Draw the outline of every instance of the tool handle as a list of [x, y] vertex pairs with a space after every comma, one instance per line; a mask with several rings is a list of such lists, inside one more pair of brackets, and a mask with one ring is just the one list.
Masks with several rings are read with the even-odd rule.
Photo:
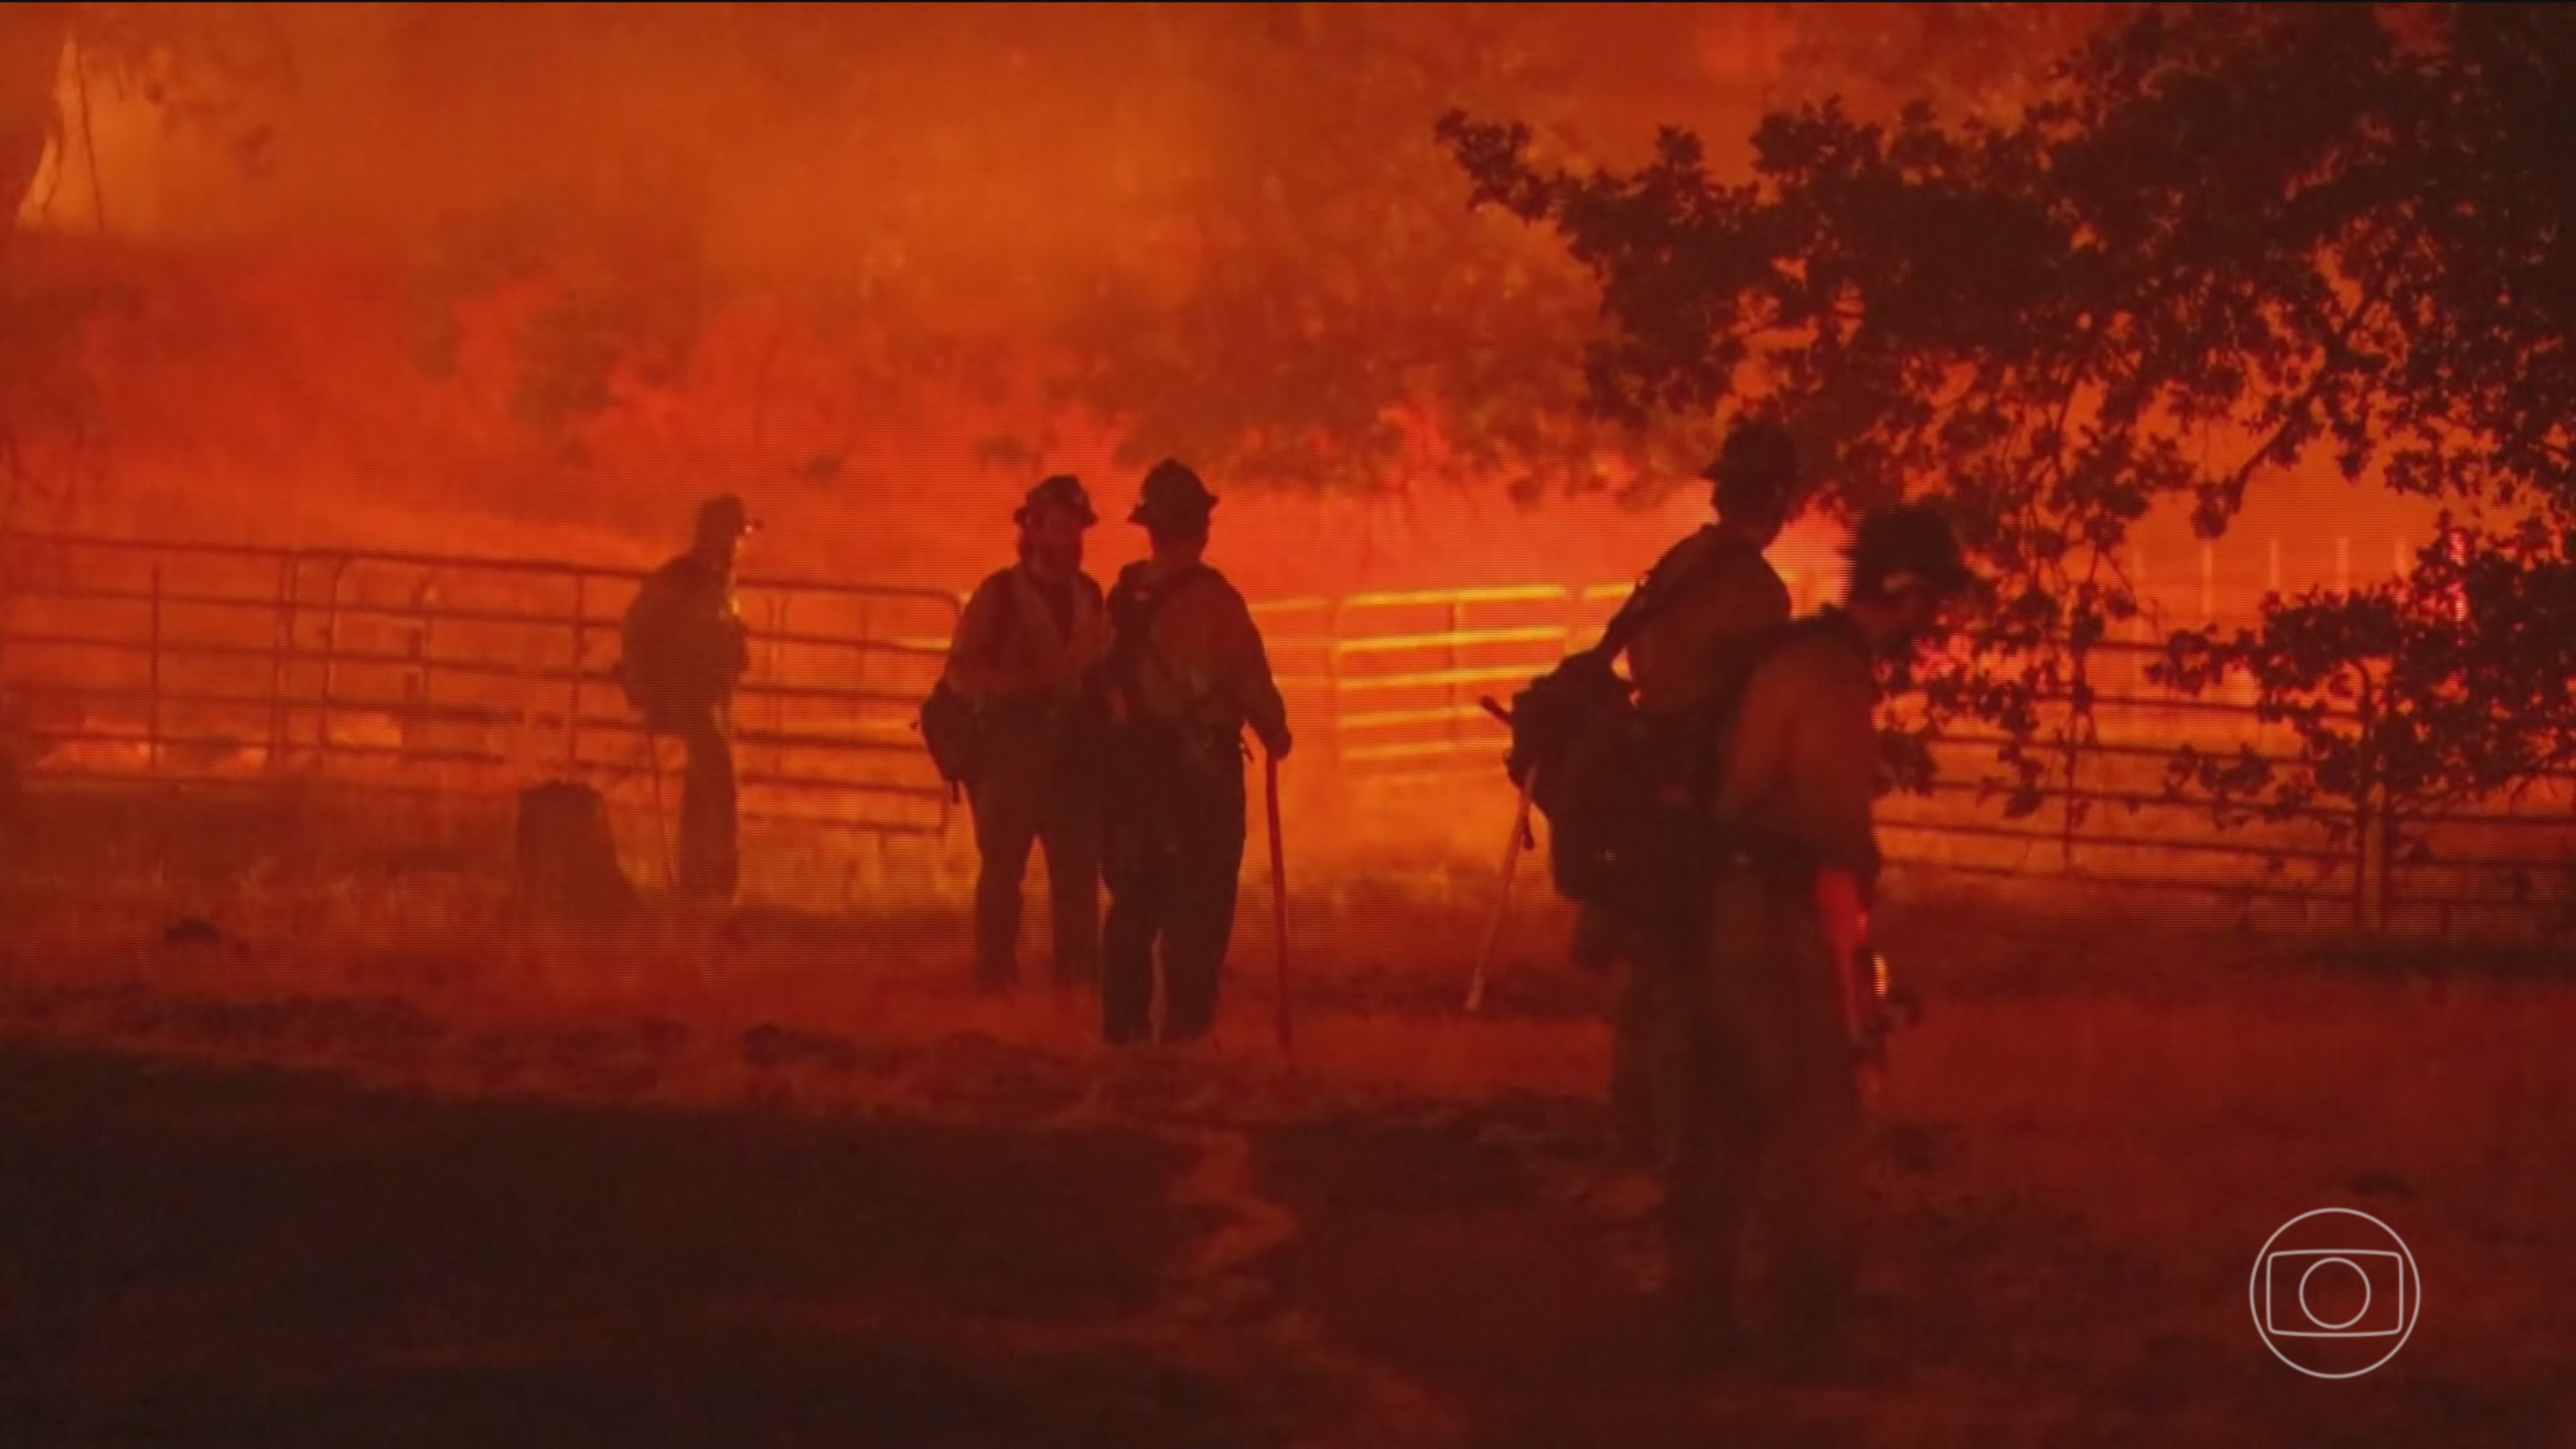
[[1276, 755], [1265, 755], [1265, 775], [1269, 856], [1274, 889], [1274, 920], [1276, 955], [1276, 996], [1275, 1033], [1282, 1055], [1293, 1058], [1293, 1033], [1289, 965], [1288, 893], [1284, 863], [1282, 819], [1278, 783], [1279, 761]]

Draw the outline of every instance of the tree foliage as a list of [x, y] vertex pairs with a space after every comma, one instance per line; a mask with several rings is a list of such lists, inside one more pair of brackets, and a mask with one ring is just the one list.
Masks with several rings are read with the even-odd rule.
[[31, 3], [0, 7], [0, 203], [9, 209], [0, 223], [0, 521], [17, 516], [24, 507], [59, 502], [94, 471], [101, 391], [83, 350], [90, 320], [131, 300], [121, 289], [92, 278], [64, 277], [23, 245], [16, 228], [22, 210], [48, 200], [33, 190], [51, 153], [56, 191], [66, 174], [85, 175], [97, 214], [108, 212], [88, 141], [93, 90], [141, 99], [169, 126], [214, 139], [248, 170], [258, 169], [269, 135], [257, 104], [262, 93], [290, 79], [268, 5]]
[[[1585, 327], [1590, 298], [1571, 268], [1445, 202], [1440, 183], [1447, 160], [1419, 129], [1440, 107], [1484, 97], [1563, 98], [1573, 83], [1516, 42], [1510, 17], [1475, 7], [1291, 6], [1168, 8], [1170, 55], [1206, 98], [1206, 148], [1154, 227], [1173, 243], [1113, 276], [1059, 335], [1081, 364], [1065, 377], [1065, 397], [1129, 419], [1137, 459], [1174, 452], [1272, 481], [1359, 488], [1403, 471], [1407, 423], [1436, 422], [1472, 469], [1522, 480], [1525, 492], [1576, 479], [1563, 466], [1589, 454], [1593, 430], [1579, 412], [1580, 376], [1556, 339]], [[1188, 280], [1174, 299], [1163, 272], [1176, 268]]]
[[[851, 382], [882, 415], [921, 385], [991, 397], [1036, 375], [1059, 402], [1114, 418], [1136, 457], [1181, 452], [1246, 480], [1321, 488], [1396, 487], [1429, 470], [1496, 478], [1523, 496], [1602, 486], [1602, 453], [1687, 475], [1711, 440], [1704, 419], [1667, 418], [1643, 440], [1582, 413], [1583, 374], [1565, 344], [1594, 330], [1590, 279], [1517, 229], [1451, 204], [1446, 156], [1421, 126], [1444, 107], [1506, 108], [1571, 148], [1610, 88], [1704, 88], [1699, 53], [1750, 22], [1691, 8], [1450, 7], [1284, 4], [1088, 8], [404, 4], [310, 26], [277, 7], [78, 5], [85, 55], [204, 126], [215, 119], [188, 97], [254, 95], [294, 68], [363, 65], [369, 79], [280, 124], [407, 139], [402, 188], [421, 212], [407, 236], [419, 359], [436, 376], [454, 363], [462, 309], [507, 294], [550, 296], [517, 334], [511, 407], [523, 427], [568, 446], [638, 392], [683, 385], [719, 298], [744, 298], [790, 312], [866, 363]], [[1973, 106], [1990, 104], [2021, 53], [2075, 22], [2012, 5], [1796, 7], [1791, 78], [1838, 77], [1883, 91], [1869, 67], [1890, 63]], [[233, 116], [245, 157], [264, 155], [265, 116]], [[380, 53], [350, 50], [352, 28], [389, 36]], [[314, 164], [290, 133], [280, 165]], [[260, 42], [281, 27], [292, 42], [274, 56]], [[757, 258], [734, 244], [766, 228]]]
[[2523, 789], [2548, 773], [2576, 766], [2576, 609], [2576, 539], [2529, 516], [2509, 533], [2487, 534], [2447, 519], [2405, 578], [2346, 593], [2315, 591], [2272, 604], [2260, 630], [2180, 632], [2170, 643], [2169, 679], [2195, 693], [2235, 674], [2254, 681], [2264, 717], [2294, 730], [2302, 753], [2288, 768], [2250, 749], [2213, 757], [2186, 746], [2171, 764], [2172, 783], [2207, 798], [2219, 818], [2285, 819], [2336, 802], [2377, 801], [2401, 841], [2425, 849], [2420, 823], [2438, 811]]
[[[2556, 6], [2151, 8], [2118, 17], [2053, 69], [2017, 117], [1939, 121], [1926, 103], [1886, 123], [1860, 122], [1831, 100], [1768, 117], [1750, 184], [1716, 184], [1694, 137], [1667, 131], [1648, 167], [1580, 172], [1539, 162], [1526, 127], [1452, 114], [1440, 128], [1482, 203], [1552, 227], [1601, 283], [1614, 334], [1589, 356], [1593, 403], [1609, 417], [1764, 409], [1790, 422], [1847, 511], [1911, 491], [1947, 497], [1999, 585], [1964, 654], [1930, 672], [1925, 730], [1967, 713], [2001, 726], [2015, 814], [2034, 809], [2051, 750], [2092, 732], [2088, 660], [2110, 627], [2141, 608], [2118, 563], [2129, 531], [2159, 505], [2188, 506], [2204, 538], [2219, 535], [2255, 485], [2322, 451], [2349, 477], [2534, 516], [2467, 526], [2405, 587], [2269, 603], [2263, 627], [2238, 638], [2178, 637], [2164, 677], [2188, 689], [2250, 676], [2268, 713], [2297, 725], [2302, 758], [2264, 779], [2198, 757], [2178, 762], [2176, 779], [2285, 810], [2312, 796], [2401, 792], [2416, 806], [2481, 792], [2559, 759], [2549, 732], [2566, 728], [2563, 657], [2539, 642], [2575, 628], [2548, 514], [2568, 511], [2569, 181], [2548, 155], [2564, 131], [2576, 19]], [[2376, 691], [2367, 728], [2323, 708], [2365, 673]], [[2498, 682], [2498, 720], [2472, 726], [2479, 683]]]
[[254, 174], [265, 164], [273, 129], [262, 102], [293, 82], [291, 60], [274, 4], [52, 2], [0, 6], [0, 204], [8, 205], [11, 228], [31, 195], [49, 147], [63, 159], [55, 178], [88, 169], [93, 93], [138, 100], [155, 112], [167, 127], [213, 141]]
[[[1589, 279], [1515, 228], [1462, 212], [1446, 193], [1447, 156], [1421, 128], [1447, 105], [1510, 105], [1555, 135], [1575, 116], [1579, 79], [1522, 12], [1489, 8], [1276, 4], [1130, 7], [578, 7], [583, 27], [619, 18], [604, 44], [636, 58], [686, 53], [693, 76], [673, 110], [706, 114], [729, 145], [595, 147], [581, 167], [539, 169], [443, 218], [416, 271], [424, 361], [439, 366], [452, 347], [454, 309], [504, 286], [536, 282], [587, 299], [523, 344], [530, 425], [576, 429], [617, 395], [602, 379], [640, 345], [627, 323], [670, 288], [759, 290], [808, 317], [857, 329], [871, 388], [929, 385], [988, 397], [1034, 376], [1052, 401], [1114, 420], [1135, 460], [1180, 453], [1215, 471], [1275, 485], [1338, 490], [1403, 484], [1425, 464], [1416, 447], [1433, 431], [1452, 453], [1436, 464], [1499, 478], [1522, 495], [1601, 486], [1592, 461], [1601, 444], [1630, 445], [1581, 410], [1582, 374], [1563, 344], [1593, 328]], [[794, 182], [832, 193], [831, 254], [742, 276], [707, 240], [748, 197], [725, 189], [791, 143], [849, 160], [847, 174]], [[422, 97], [448, 95], [458, 74], [480, 67], [497, 19], [482, 10], [406, 6], [404, 64]], [[681, 196], [697, 198], [655, 214], [658, 253], [604, 247], [624, 193]], [[544, 7], [512, 7], [509, 29], [533, 49], [571, 21]], [[558, 77], [569, 92], [612, 85], [576, 58]], [[1696, 19], [1645, 12], [1628, 23], [1672, 27], [1677, 43]], [[1702, 429], [1683, 425], [1673, 447], [1696, 452]]]
[[1867, 0], [1860, 4], [1782, 4], [1790, 35], [1770, 99], [1775, 106], [1794, 107], [1839, 98], [1858, 115], [1922, 102], [1943, 117], [2007, 121], [2030, 100], [2035, 83], [2045, 82], [2048, 66], [2099, 29], [2140, 8], [2134, 4], [2078, 3], [2001, 3], [1997, 0], [1956, 0], [1952, 3], [1883, 3]]

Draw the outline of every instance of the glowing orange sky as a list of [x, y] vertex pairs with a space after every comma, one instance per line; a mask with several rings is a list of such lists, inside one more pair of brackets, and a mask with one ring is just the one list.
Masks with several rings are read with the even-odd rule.
[[[847, 359], [793, 339], [757, 305], [765, 283], [882, 271], [998, 281], [978, 325], [1009, 324], [1008, 308], [1078, 297], [1100, 267], [1158, 266], [1157, 208], [1205, 179], [1206, 135], [1238, 101], [1203, 78], [1140, 84], [1135, 20], [1057, 6], [914, 7], [876, 11], [871, 34], [893, 56], [841, 91], [802, 91], [700, 46], [649, 28], [622, 27], [566, 7], [469, 7], [431, 35], [443, 51], [423, 58], [394, 6], [269, 6], [295, 57], [295, 92], [250, 98], [273, 129], [264, 170], [250, 177], [208, 132], [166, 126], [145, 104], [67, 69], [65, 100], [90, 121], [68, 169], [56, 155], [23, 219], [41, 229], [151, 247], [156, 269], [199, 272], [102, 342], [115, 392], [114, 488], [92, 499], [97, 526], [500, 551], [654, 554], [677, 529], [689, 497], [721, 487], [752, 493], [780, 523], [777, 566], [954, 584], [1003, 550], [1009, 502], [1039, 470], [1079, 470], [1105, 501], [1124, 503], [1139, 469], [1118, 461], [1115, 429], [1030, 399], [962, 399], [873, 414], [836, 380]], [[404, 319], [374, 298], [446, 215], [553, 180], [640, 175], [696, 200], [715, 272], [737, 290], [710, 325], [685, 390], [635, 395], [574, 467], [513, 431], [506, 378], [507, 318], [468, 331], [455, 379], [421, 379]], [[1371, 500], [1278, 498], [1257, 479], [1220, 477], [1222, 540], [1247, 586], [1263, 590], [1629, 577], [1703, 510], [1697, 488], [1645, 516], [1590, 502], [1528, 514], [1443, 456], [1435, 440], [1404, 487]], [[1796, 28], [1777, 6], [1488, 6], [1525, 54], [1561, 70], [1583, 143], [1607, 161], [1635, 156], [1659, 121], [1699, 126], [1723, 170], [1779, 87]], [[2334, 531], [2384, 539], [2416, 511], [2331, 486], [2293, 499], [2257, 497], [2245, 533], [2322, 539], [2318, 508], [2335, 508]], [[978, 450], [1000, 431], [1044, 438], [1042, 460], [992, 464]], [[1814, 570], [1825, 541], [1802, 533], [1784, 546], [1784, 564]], [[2159, 521], [2141, 542], [2186, 557], [2179, 525]], [[1113, 522], [1094, 547], [1113, 562], [1133, 546]], [[1532, 237], [1532, 265], [1563, 264], [1547, 237]], [[1851, 26], [1885, 21], [1855, 6]]]

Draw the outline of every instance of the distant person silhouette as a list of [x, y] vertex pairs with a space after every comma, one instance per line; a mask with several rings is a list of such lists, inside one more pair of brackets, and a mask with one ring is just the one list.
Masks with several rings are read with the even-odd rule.
[[735, 567], [743, 539], [759, 527], [736, 496], [710, 498], [698, 508], [692, 545], [648, 576], [623, 620], [621, 670], [627, 695], [652, 735], [677, 735], [685, 745], [686, 761], [680, 808], [678, 882], [683, 897], [703, 902], [730, 903], [738, 890], [738, 800], [730, 713], [735, 692], [749, 665], [747, 631], [735, 594]]

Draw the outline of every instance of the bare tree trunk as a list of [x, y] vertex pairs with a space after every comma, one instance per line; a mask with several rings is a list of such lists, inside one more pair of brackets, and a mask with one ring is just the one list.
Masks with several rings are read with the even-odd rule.
[[48, 142], [60, 128], [55, 94], [65, 45], [70, 35], [73, 6], [68, 3], [17, 3], [0, 5], [0, 204], [8, 209], [0, 219], [0, 235], [12, 230], [41, 169]]

